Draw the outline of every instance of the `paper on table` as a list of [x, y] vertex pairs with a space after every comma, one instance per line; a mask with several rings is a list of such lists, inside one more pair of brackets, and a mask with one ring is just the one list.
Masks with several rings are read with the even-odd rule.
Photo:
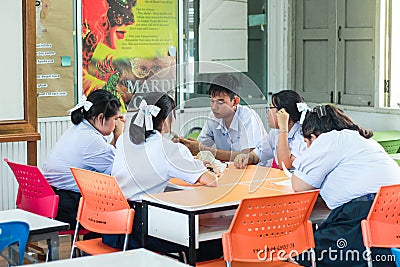
[[274, 184], [284, 186], [292, 186], [292, 182], [291, 179], [289, 179], [285, 180], [276, 182], [271, 182]]
[[284, 163], [285, 162], [280, 163], [282, 164], [282, 167], [284, 172], [287, 177], [292, 178], [292, 174], [286, 167]]

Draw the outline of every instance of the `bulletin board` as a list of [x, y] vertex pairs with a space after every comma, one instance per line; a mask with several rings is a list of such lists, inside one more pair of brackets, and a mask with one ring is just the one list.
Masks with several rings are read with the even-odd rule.
[[68, 110], [74, 106], [75, 102], [75, 50], [74, 37], [75, 33], [74, 28], [74, 0], [68, 0], [58, 1], [56, 0], [36, 0], [36, 57], [37, 79], [38, 103], [38, 118], [61, 116], [68, 116]]
[[27, 141], [27, 160], [28, 164], [36, 165], [37, 157], [37, 142], [40, 138], [37, 128], [37, 95], [36, 84], [35, 25], [35, 0], [14, 0], [7, 2], [7, 8], [3, 10], [0, 18], [0, 22], [3, 27], [3, 36], [7, 36], [7, 40], [2, 42], [3, 56], [3, 64], [0, 65], [0, 79], [3, 83], [0, 87], [1, 96], [0, 123], [0, 143], [5, 142], [14, 142]]

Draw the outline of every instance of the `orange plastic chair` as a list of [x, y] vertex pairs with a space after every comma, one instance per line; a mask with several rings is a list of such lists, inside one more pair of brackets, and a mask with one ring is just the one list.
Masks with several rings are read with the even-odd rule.
[[77, 222], [75, 235], [71, 253], [71, 258], [73, 258], [75, 247], [89, 254], [94, 255], [116, 252], [120, 250], [110, 247], [102, 242], [102, 238], [80, 241], [76, 239], [77, 231], [80, 224], [90, 231], [103, 234], [125, 234], [125, 239], [123, 249], [125, 252], [128, 242], [128, 237], [132, 230], [135, 209], [131, 209], [120, 188], [115, 178], [111, 176], [91, 171], [75, 168], [70, 168], [82, 195], [79, 206], [77, 216]]
[[[16, 202], [17, 208], [27, 211], [46, 217], [53, 219], [57, 216], [59, 196], [55, 194], [50, 185], [38, 167], [11, 162], [6, 158], [3, 160], [8, 164], [14, 175], [19, 185]], [[76, 230], [68, 230], [59, 232], [60, 235], [73, 235]], [[82, 228], [78, 235], [84, 235], [90, 232]]]
[[400, 184], [395, 185], [382, 186], [377, 193], [367, 218], [361, 222], [363, 241], [365, 247], [368, 254], [368, 266], [372, 267], [371, 247], [380, 247], [385, 248], [400, 247]]
[[[243, 199], [238, 208], [228, 231], [222, 235], [223, 253], [226, 266], [286, 266], [298, 266], [297, 264], [281, 261], [295, 256], [307, 250], [310, 250], [311, 260], [312, 266], [315, 266], [315, 248], [312, 224], [308, 219], [319, 193], [319, 189], [310, 191], [274, 196]], [[224, 260], [215, 260], [213, 261], [198, 263], [197, 266], [224, 266]]]

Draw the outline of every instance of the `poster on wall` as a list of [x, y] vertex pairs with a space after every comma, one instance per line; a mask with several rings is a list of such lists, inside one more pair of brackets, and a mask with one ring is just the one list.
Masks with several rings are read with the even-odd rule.
[[68, 116], [67, 112], [74, 104], [74, 50], [73, 5], [73, 1], [40, 0], [36, 0], [36, 52], [37, 74], [38, 108], [38, 117], [63, 116]]
[[173, 96], [176, 83], [176, 59], [178, 39], [178, 20], [177, 13], [178, 5], [177, 0], [82, 0], [82, 88], [85, 95], [96, 89], [106, 89], [112, 92], [125, 104], [131, 103], [130, 107], [135, 108], [139, 106], [143, 94], [154, 91], [164, 91]]

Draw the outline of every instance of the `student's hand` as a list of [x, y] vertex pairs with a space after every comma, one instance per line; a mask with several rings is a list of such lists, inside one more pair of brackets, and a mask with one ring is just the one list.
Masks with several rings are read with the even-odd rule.
[[289, 115], [284, 108], [281, 108], [276, 114], [277, 118], [278, 126], [280, 130], [284, 130], [288, 131], [289, 117]]
[[171, 132], [172, 137], [171, 140], [172, 142], [177, 143], [179, 142], [180, 136], [173, 132]]
[[122, 134], [124, 130], [125, 124], [126, 121], [124, 116], [122, 116], [116, 120], [115, 124], [115, 128], [113, 132], [114, 136], [118, 137], [117, 138]]
[[191, 152], [193, 156], [195, 156], [202, 150], [202, 146], [203, 146], [200, 142], [195, 139], [190, 138], [186, 138], [180, 137], [179, 140], [179, 142], [185, 145]]
[[216, 174], [216, 175], [218, 178], [221, 174], [219, 170], [218, 166], [207, 161], [203, 161], [204, 165], [206, 166], [208, 170]]
[[249, 161], [249, 154], [240, 154], [236, 156], [234, 160], [234, 166], [237, 168], [243, 169], [248, 165]]
[[198, 182], [206, 186], [212, 187], [216, 187], [218, 183], [218, 178], [216, 174], [210, 171], [206, 171], [200, 176], [197, 182]]
[[116, 144], [117, 139], [122, 135], [124, 130], [125, 124], [126, 121], [124, 116], [122, 116], [116, 120], [115, 123], [115, 128], [113, 132], [113, 140], [111, 141], [111, 145], [115, 146]]

